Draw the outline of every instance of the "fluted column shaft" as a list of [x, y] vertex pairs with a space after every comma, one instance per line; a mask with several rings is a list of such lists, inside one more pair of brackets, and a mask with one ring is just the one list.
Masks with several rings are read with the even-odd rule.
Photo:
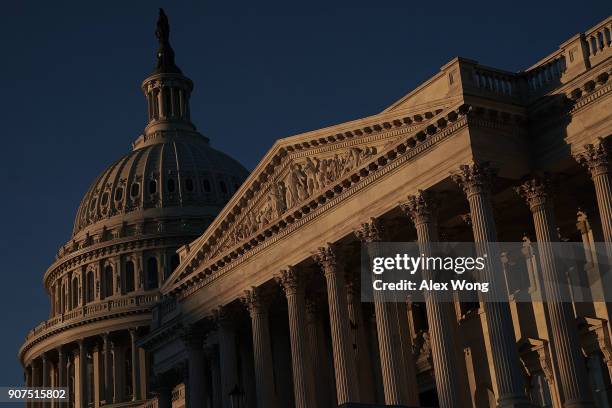
[[139, 369], [140, 368], [138, 360], [138, 348], [136, 344], [137, 337], [136, 334], [136, 329], [129, 329], [130, 338], [131, 358], [131, 366], [132, 370], [131, 374], [132, 390], [132, 401], [136, 401], [141, 399], [140, 392]]
[[[459, 171], [453, 175], [453, 180], [461, 186], [468, 199], [473, 232], [477, 255], [485, 258], [485, 267], [481, 272], [481, 280], [489, 283], [489, 295], [491, 299], [502, 299], [508, 294], [505, 282], [502, 278], [502, 267], [496, 229], [490, 197], [490, 184], [495, 172], [485, 164], [463, 165]], [[491, 362], [497, 383], [498, 399], [498, 407], [530, 406], [525, 393], [519, 357], [514, 336], [514, 332], [509, 304], [505, 302], [496, 301], [490, 302], [481, 298], [481, 304], [485, 312], [490, 346], [493, 358]]]
[[84, 340], [78, 340], [79, 352], [79, 384], [80, 406], [82, 408], [87, 408], [88, 404], [88, 398], [87, 375], [87, 351], [86, 346]]
[[[374, 291], [374, 303], [381, 369], [385, 401], [386, 405], [412, 405], [408, 393], [408, 384], [404, 383], [406, 378], [405, 369], [402, 359], [398, 358], [397, 351], [401, 349], [401, 345], [398, 342], [399, 334], [397, 328], [397, 313], [395, 304], [385, 302], [378, 291]], [[355, 231], [355, 235], [363, 242], [377, 242], [382, 240], [382, 229], [380, 223], [375, 219], [371, 219], [369, 223], [362, 224], [360, 229]], [[370, 253], [370, 258], [378, 256], [378, 254]]]
[[538, 244], [537, 246], [544, 285], [546, 304], [550, 321], [551, 334], [556, 356], [556, 363], [564, 399], [564, 407], [580, 408], [593, 406], [592, 399], [587, 381], [588, 375], [584, 360], [581, 354], [579, 341], [572, 307], [568, 290], [564, 285], [559, 285], [559, 280], [565, 276], [557, 264], [552, 242], [558, 242], [556, 227], [552, 206], [551, 183], [548, 177], [539, 177], [530, 180], [517, 188], [517, 192], [526, 199], [532, 211]]
[[191, 408], [207, 408], [208, 383], [206, 376], [206, 366], [203, 346], [204, 338], [203, 334], [192, 330], [186, 333], [184, 338], [188, 359], [188, 384], [186, 399], [187, 397], [187, 406]]
[[238, 371], [236, 349], [235, 329], [232, 321], [226, 309], [222, 308], [216, 312], [216, 318], [218, 326], [219, 344], [219, 362], [221, 381], [221, 398], [223, 408], [231, 408], [229, 394], [238, 384]]
[[305, 304], [304, 289], [297, 272], [294, 268], [290, 268], [281, 272], [277, 279], [283, 288], [287, 299], [291, 350], [295, 404], [296, 408], [314, 408], [314, 398], [313, 387], [310, 382], [311, 378], [310, 365], [307, 343], [304, 314], [305, 310]]
[[268, 310], [268, 300], [261, 292], [260, 288], [253, 287], [252, 289], [246, 292], [243, 301], [248, 308], [251, 319], [253, 343], [255, 377], [257, 400], [257, 408], [275, 408], [277, 405], [274, 391], [273, 376], [272, 356]]
[[369, 349], [365, 323], [359, 298], [359, 277], [350, 280], [348, 276], [344, 278], [347, 280], [347, 296], [348, 316], [350, 321], [354, 322], [356, 333], [356, 348], [354, 351], [357, 370], [357, 375], [359, 379], [360, 395], [361, 401], [367, 403], [376, 403], [376, 394], [372, 360]]
[[[460, 375], [457, 365], [455, 342], [453, 328], [450, 319], [450, 303], [444, 301], [437, 291], [425, 291], [425, 300], [435, 379], [438, 398], [440, 408], [448, 408], [461, 407], [462, 401], [459, 381]], [[421, 191], [418, 195], [411, 196], [406, 204], [402, 206], [404, 210], [411, 218], [416, 228], [420, 252], [426, 256], [432, 256], [431, 242], [439, 242], [436, 219], [436, 204], [430, 193]], [[434, 278], [432, 271], [423, 270], [423, 280], [429, 280]]]
[[315, 299], [309, 298], [306, 302], [306, 329], [308, 334], [309, 352], [311, 357], [313, 373], [316, 373], [314, 381], [316, 408], [328, 408], [331, 404], [336, 402], [336, 398], [332, 393], [333, 379], [331, 375], [332, 368], [329, 361], [327, 353], [326, 343], [323, 337], [324, 329], [322, 325], [321, 313], [319, 305]]
[[[58, 382], [57, 387], [67, 387], [67, 383], [66, 376], [67, 376], [66, 361], [65, 355], [61, 346], [57, 348], [58, 357], [57, 370]], [[62, 407], [67, 406], [67, 402], [59, 402], [58, 406]]]
[[612, 150], [608, 139], [601, 139], [597, 145], [589, 144], [585, 145], [585, 150], [575, 155], [577, 161], [587, 167], [594, 183], [600, 217], [600, 221], [604, 236], [605, 241], [609, 243], [612, 242], [612, 184], [609, 161]]
[[[31, 365], [26, 365], [24, 369], [24, 374], [25, 386], [28, 387], [33, 387], [32, 380]], [[31, 401], [26, 400], [25, 405], [26, 408], [30, 408], [32, 405]]]
[[346, 298], [346, 289], [343, 274], [338, 272], [335, 255], [331, 246], [319, 248], [314, 258], [319, 264], [323, 270], [326, 281], [327, 288], [329, 316], [335, 372], [337, 400], [339, 405], [351, 402], [360, 402], [357, 384], [355, 362], [352, 353], [348, 330], [348, 308]]
[[111, 378], [111, 355], [109, 335], [107, 332], [103, 336], [104, 370], [104, 377], [105, 397], [106, 403], [109, 404], [113, 403], [113, 386]]

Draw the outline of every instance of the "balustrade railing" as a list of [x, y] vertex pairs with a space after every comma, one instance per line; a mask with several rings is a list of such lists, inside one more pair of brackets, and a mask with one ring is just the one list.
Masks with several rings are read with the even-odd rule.
[[159, 300], [159, 295], [155, 293], [151, 294], [135, 294], [116, 299], [107, 299], [77, 307], [74, 309], [54, 317], [43, 322], [38, 325], [27, 334], [26, 340], [36, 337], [46, 331], [63, 324], [89, 316], [103, 315], [115, 311], [120, 311], [123, 309], [129, 309], [135, 306], [152, 306]]

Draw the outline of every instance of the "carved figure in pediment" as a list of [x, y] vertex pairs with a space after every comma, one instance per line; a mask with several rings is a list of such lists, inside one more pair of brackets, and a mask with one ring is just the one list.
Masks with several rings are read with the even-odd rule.
[[287, 179], [287, 195], [286, 199], [287, 205], [290, 209], [292, 207], [307, 197], [306, 180], [306, 175], [302, 169], [301, 165], [294, 163], [291, 166], [288, 178]]
[[281, 180], [281, 182], [273, 184], [271, 188], [270, 196], [272, 199], [272, 208], [273, 218], [279, 217], [286, 211], [287, 207], [285, 199], [286, 195], [286, 189], [285, 185]]
[[314, 158], [316, 165], [311, 158], [307, 158], [304, 168], [304, 172], [306, 177], [306, 187], [307, 195], [311, 196], [315, 190], [316, 192], [320, 188], [318, 176], [320, 163], [318, 159]]

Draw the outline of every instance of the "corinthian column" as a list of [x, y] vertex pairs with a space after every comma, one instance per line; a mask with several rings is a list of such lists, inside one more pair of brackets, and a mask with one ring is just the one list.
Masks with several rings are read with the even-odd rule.
[[537, 245], [544, 284], [546, 305], [550, 319], [552, 339], [555, 351], [564, 401], [564, 407], [581, 408], [592, 407], [593, 405], [588, 384], [585, 380], [588, 376], [585, 364], [581, 353], [574, 316], [567, 287], [558, 284], [560, 279], [564, 279], [564, 274], [559, 268], [557, 264], [554, 251], [551, 243], [558, 241], [552, 205], [552, 184], [548, 176], [532, 178], [515, 189], [527, 202], [533, 215], [538, 245]]
[[111, 378], [111, 369], [112, 359], [110, 347], [109, 333], [104, 333], [102, 337], [103, 337], [104, 370], [104, 376], [105, 398], [106, 404], [110, 404], [114, 402], [113, 399], [113, 384]]
[[[374, 291], [374, 301], [378, 342], [385, 401], [386, 405], [411, 405], [416, 404], [415, 398], [408, 394], [409, 386], [406, 380], [406, 376], [403, 357], [398, 356], [398, 351], [403, 348], [399, 341], [399, 336], [397, 322], [397, 312], [395, 304], [388, 303], [381, 299], [379, 291]], [[371, 218], [370, 222], [362, 224], [360, 229], [356, 230], [355, 234], [360, 241], [368, 243], [381, 241], [382, 230], [379, 221]]]
[[87, 408], [88, 404], [88, 400], [87, 373], [87, 350], [86, 345], [84, 340], [78, 340], [79, 351], [79, 385], [80, 407], [83, 408]]
[[268, 311], [268, 298], [261, 293], [262, 289], [254, 286], [251, 290], [245, 291], [245, 296], [242, 300], [249, 312], [251, 318], [253, 342], [255, 377], [257, 400], [257, 407], [262, 408], [275, 408], [277, 405], [274, 391], [272, 357]]
[[204, 344], [205, 335], [203, 331], [194, 327], [188, 327], [183, 334], [183, 340], [187, 353], [188, 374], [186, 395], [187, 405], [192, 408], [206, 408], [208, 395], [208, 382], [206, 378], [206, 370], [204, 352]]
[[[471, 165], [462, 165], [458, 171], [451, 176], [453, 180], [458, 183], [466, 195], [469, 203], [471, 221], [477, 254], [485, 259], [485, 267], [481, 272], [481, 280], [489, 283], [489, 293], [490, 299], [496, 300], [504, 299], [508, 293], [503, 275], [499, 248], [497, 242], [497, 235], [490, 198], [490, 189], [494, 171], [486, 164], [475, 164]], [[497, 403], [500, 408], [533, 406], [528, 402], [525, 392], [519, 358], [514, 335], [511, 313], [508, 302], [494, 301], [487, 301], [481, 297], [481, 304], [486, 316], [487, 331], [492, 357], [491, 363], [497, 384]]]
[[[452, 304], [445, 301], [437, 291], [425, 291], [425, 299], [434, 370], [434, 375], [440, 408], [461, 407], [462, 401], [459, 380], [461, 374], [458, 369], [456, 358], [456, 351], [452, 324], [450, 320]], [[436, 205], [430, 193], [426, 191], [421, 191], [416, 195], [410, 196], [402, 208], [411, 219], [416, 227], [420, 252], [426, 256], [432, 256], [431, 243], [439, 241], [436, 218]], [[423, 279], [428, 280], [435, 278], [432, 271], [423, 270]]]
[[346, 291], [343, 274], [338, 272], [336, 264], [336, 257], [330, 245], [319, 248], [313, 258], [321, 266], [326, 280], [328, 299], [330, 325], [334, 363], [338, 405], [353, 402], [359, 402], [359, 394], [357, 386], [355, 365], [351, 350], [351, 344], [348, 334], [348, 311], [346, 299]]
[[223, 408], [231, 408], [231, 402], [229, 396], [230, 392], [238, 385], [238, 371], [236, 347], [235, 329], [231, 314], [226, 307], [221, 307], [215, 311], [215, 319], [218, 327], [219, 347], [219, 364], [221, 380], [221, 398]]
[[594, 183], [598, 206], [604, 238], [606, 242], [612, 242], [612, 185], [609, 161], [612, 150], [611, 143], [606, 139], [601, 139], [597, 145], [589, 144], [585, 145], [585, 150], [575, 155], [577, 161], [589, 169], [592, 179]]
[[131, 375], [132, 389], [132, 401], [136, 401], [140, 400], [140, 383], [139, 374], [138, 352], [138, 348], [136, 344], [136, 328], [130, 328], [129, 331], [130, 336], [131, 358], [131, 367], [132, 371]]
[[296, 408], [315, 408], [314, 399], [313, 387], [310, 381], [312, 377], [311, 374], [304, 315], [305, 309], [304, 287], [295, 268], [290, 267], [286, 270], [282, 270], [276, 278], [277, 282], [281, 285], [285, 293], [287, 299], [290, 335], [295, 402]]

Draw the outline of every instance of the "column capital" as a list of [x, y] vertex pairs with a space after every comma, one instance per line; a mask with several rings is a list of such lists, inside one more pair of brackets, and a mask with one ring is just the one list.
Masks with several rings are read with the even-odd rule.
[[521, 196], [527, 203], [532, 211], [537, 211], [543, 206], [550, 203], [550, 199], [553, 193], [553, 185], [552, 178], [547, 174], [543, 174], [532, 177], [519, 186], [514, 188], [515, 192]]
[[484, 162], [480, 163], [474, 163], [470, 165], [461, 165], [458, 171], [451, 173], [451, 179], [461, 187], [465, 194], [469, 197], [475, 194], [482, 194], [490, 191], [493, 180], [497, 172], [488, 162]]
[[360, 224], [362, 225], [354, 231], [355, 236], [362, 242], [378, 242], [383, 240], [383, 235], [384, 233], [383, 228], [379, 220], [375, 218], [371, 218], [368, 222]]
[[414, 224], [418, 225], [426, 223], [433, 223], [435, 220], [437, 209], [437, 202], [433, 193], [426, 190], [418, 190], [417, 194], [409, 196], [407, 202], [400, 203], [400, 207], [405, 214], [410, 217]]
[[233, 326], [234, 318], [234, 312], [229, 309], [227, 305], [220, 305], [212, 311], [212, 315], [210, 318], [214, 324], [218, 327], [222, 327], [229, 328]]
[[270, 297], [266, 295], [261, 287], [252, 286], [251, 289], [244, 291], [244, 296], [240, 299], [249, 312], [251, 316], [262, 313], [266, 312], [270, 301]]
[[573, 154], [573, 155], [577, 162], [587, 168], [591, 172], [591, 176], [594, 177], [604, 174], [609, 173], [610, 169], [609, 163], [612, 152], [612, 144], [609, 138], [599, 138], [599, 141], [595, 144], [588, 144], [584, 145], [584, 150]]
[[312, 257], [315, 262], [320, 266], [323, 271], [325, 275], [332, 274], [336, 272], [336, 268], [337, 262], [336, 255], [334, 250], [332, 244], [329, 243], [325, 246], [319, 247], [315, 253]]
[[287, 269], [281, 270], [275, 278], [276, 282], [281, 286], [287, 296], [293, 295], [297, 294], [297, 293], [300, 288], [300, 283], [299, 275], [296, 268], [293, 266], [289, 266]]

